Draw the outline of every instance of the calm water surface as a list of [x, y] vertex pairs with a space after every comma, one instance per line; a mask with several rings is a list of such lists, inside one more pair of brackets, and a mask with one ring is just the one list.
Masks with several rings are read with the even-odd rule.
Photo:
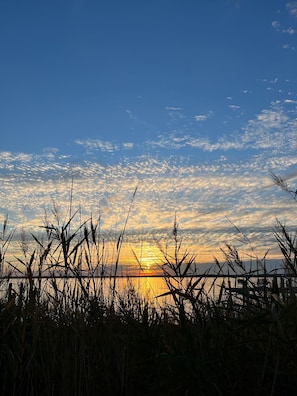
[[[104, 298], [107, 302], [112, 298], [114, 288], [116, 292], [115, 295], [120, 299], [126, 300], [130, 295], [130, 298], [140, 299], [153, 304], [157, 307], [160, 307], [166, 303], [172, 302], [170, 296], [161, 296], [169, 291], [166, 281], [163, 277], [153, 276], [138, 276], [134, 277], [100, 278], [82, 278], [80, 283], [76, 278], [52, 278], [34, 279], [34, 284], [42, 293], [44, 297], [62, 296], [62, 294], [75, 297], [85, 290], [90, 295], [99, 296]], [[24, 278], [15, 279], [1, 280], [0, 286], [1, 296], [5, 296], [10, 284], [11, 290], [18, 295], [20, 292], [20, 285], [24, 284], [24, 290], [29, 290], [29, 280]], [[215, 295], [219, 289], [218, 285], [223, 281], [219, 279], [216, 282], [216, 287], [212, 287], [213, 279], [206, 279], [204, 286], [204, 291]], [[190, 280], [185, 278], [180, 285], [176, 284], [174, 285], [184, 290]], [[201, 287], [200, 282], [197, 286], [197, 292]]]
[[[166, 281], [163, 277], [153, 276], [136, 276], [132, 277], [123, 277], [109, 278], [91, 277], [93, 278], [84, 277], [79, 280], [75, 278], [64, 277], [36, 279], [33, 280], [37, 290], [41, 290], [42, 296], [46, 299], [51, 297], [59, 299], [63, 297], [67, 302], [67, 298], [74, 299], [79, 299], [82, 294], [87, 293], [88, 296], [96, 296], [101, 298], [108, 304], [111, 300], [115, 298], [119, 301], [132, 304], [140, 299], [154, 305], [157, 308], [173, 303], [171, 295], [161, 296], [169, 291]], [[202, 287], [204, 293], [210, 297], [215, 299], [219, 295], [224, 278], [220, 277], [201, 278], [195, 289], [195, 293], [199, 293]], [[29, 282], [28, 278], [1, 279], [0, 283], [0, 296], [4, 298], [9, 289], [19, 295], [23, 283], [25, 292], [29, 290]], [[243, 284], [242, 277], [225, 280], [225, 286], [241, 290]], [[175, 288], [180, 290], [185, 291], [191, 279], [186, 277], [180, 284], [174, 283]], [[263, 279], [259, 278], [254, 280], [254, 284], [260, 286]], [[271, 285], [272, 278], [267, 283]], [[169, 280], [173, 283], [173, 277]], [[194, 277], [191, 282], [195, 281]]]

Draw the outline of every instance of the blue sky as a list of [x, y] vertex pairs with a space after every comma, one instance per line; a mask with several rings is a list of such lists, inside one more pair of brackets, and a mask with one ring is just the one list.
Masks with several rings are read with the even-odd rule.
[[182, 230], [202, 261], [207, 261], [225, 242], [241, 244], [231, 225], [232, 221], [246, 233], [260, 252], [272, 246], [275, 217], [292, 222], [293, 203], [271, 183], [270, 170], [285, 177], [289, 175], [292, 184], [297, 173], [297, 74], [297, 2], [273, 0], [229, 0], [199, 1], [189, 0], [115, 1], [101, 2], [89, 0], [35, 1], [2, 0], [0, 4], [0, 46], [1, 50], [0, 97], [1, 116], [0, 175], [1, 180], [0, 207], [3, 216], [8, 213], [13, 226], [35, 229], [54, 200], [61, 208], [69, 202], [72, 179], [74, 205], [82, 207], [85, 215], [100, 211], [106, 230], [118, 231], [122, 226], [134, 189], [138, 184], [138, 191], [129, 222], [127, 244], [133, 245], [168, 235], [176, 211]]

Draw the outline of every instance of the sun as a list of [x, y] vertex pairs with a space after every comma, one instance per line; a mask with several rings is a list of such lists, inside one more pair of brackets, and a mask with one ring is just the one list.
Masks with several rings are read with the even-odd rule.
[[160, 252], [157, 246], [154, 245], [147, 242], [141, 242], [140, 244], [135, 247], [132, 248], [132, 252], [134, 257], [134, 261], [136, 265], [138, 265], [141, 270], [146, 272], [150, 272], [154, 270], [157, 270], [158, 265], [160, 261]]

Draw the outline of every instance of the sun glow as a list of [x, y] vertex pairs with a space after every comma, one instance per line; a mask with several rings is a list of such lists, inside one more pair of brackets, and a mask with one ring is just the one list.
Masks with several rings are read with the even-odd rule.
[[161, 255], [160, 251], [157, 246], [148, 242], [143, 242], [138, 245], [131, 247], [132, 253], [134, 258], [133, 262], [138, 266], [138, 268], [146, 274], [151, 273], [155, 273], [159, 270], [158, 266], [162, 263]]

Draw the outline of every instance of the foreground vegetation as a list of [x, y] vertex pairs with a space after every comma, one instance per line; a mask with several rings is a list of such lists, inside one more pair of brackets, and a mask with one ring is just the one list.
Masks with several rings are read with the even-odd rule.
[[[118, 291], [116, 277], [110, 278], [108, 290], [104, 286], [104, 277], [107, 273], [102, 256], [103, 247], [98, 225], [91, 220], [72, 230], [70, 217], [69, 221], [45, 225], [45, 239], [33, 238], [36, 245], [30, 254], [24, 246], [22, 257], [18, 259], [24, 278], [16, 283], [8, 274], [1, 284], [0, 317], [0, 395], [144, 395], [291, 395], [297, 393], [297, 301], [294, 279], [297, 269], [297, 257], [296, 234], [289, 234], [283, 225], [277, 224], [276, 238], [284, 257], [285, 272], [281, 282], [266, 271], [265, 260], [257, 261], [256, 269], [247, 270], [236, 249], [227, 245], [225, 253], [226, 263], [216, 263], [218, 276], [224, 272], [226, 278], [215, 295], [210, 292], [219, 278], [206, 286], [205, 274], [198, 274], [194, 265], [194, 257], [182, 249], [182, 240], [179, 236], [176, 220], [173, 229], [173, 252], [158, 244], [164, 258], [161, 268], [169, 291], [162, 295], [169, 298], [167, 305], [157, 308], [149, 301], [144, 300], [131, 285], [124, 290]], [[1, 238], [1, 268], [7, 263], [5, 257], [12, 236], [5, 221]], [[116, 260], [112, 275], [116, 275], [125, 226], [116, 243]], [[241, 274], [242, 290], [233, 288], [231, 273]], [[62, 268], [71, 278], [58, 279], [55, 272]], [[86, 278], [81, 275], [83, 264], [88, 272]], [[45, 271], [50, 277], [46, 284], [42, 277]], [[261, 271], [261, 284], [254, 281]]]

